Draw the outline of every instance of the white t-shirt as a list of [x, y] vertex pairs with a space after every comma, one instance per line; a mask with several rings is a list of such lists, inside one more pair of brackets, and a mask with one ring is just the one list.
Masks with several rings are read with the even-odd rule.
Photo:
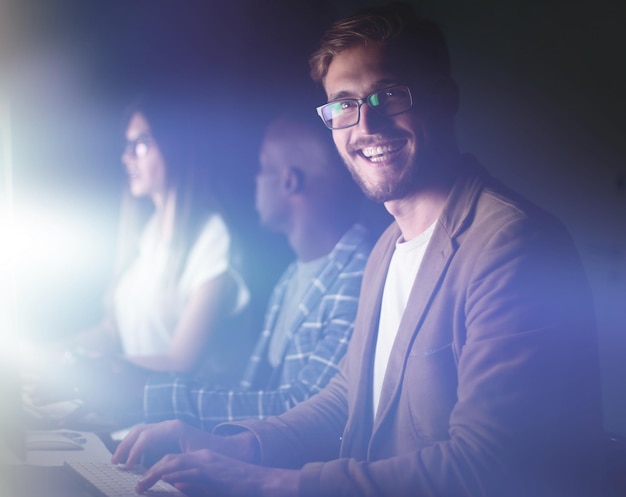
[[138, 257], [132, 263], [120, 279], [115, 291], [114, 300], [115, 316], [124, 354], [137, 356], [163, 354], [169, 351], [173, 335], [184, 308], [191, 294], [203, 283], [228, 271], [233, 275], [238, 286], [237, 302], [231, 312], [236, 313], [241, 311], [249, 302], [249, 292], [241, 277], [229, 264], [230, 236], [227, 228], [221, 216], [213, 213], [208, 219], [188, 256], [178, 284], [174, 287], [166, 288], [165, 276], [169, 245], [158, 238], [156, 218], [150, 219], [141, 237]]
[[437, 223], [433, 223], [425, 232], [409, 241], [404, 243], [402, 236], [397, 240], [395, 250], [390, 263], [383, 292], [375, 355], [373, 385], [373, 411], [375, 416], [377, 411], [384, 379], [391, 351], [406, 305], [429, 241]]

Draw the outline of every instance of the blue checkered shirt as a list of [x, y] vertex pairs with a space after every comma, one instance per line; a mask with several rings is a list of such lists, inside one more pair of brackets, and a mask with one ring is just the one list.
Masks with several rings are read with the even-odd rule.
[[252, 353], [238, 389], [232, 390], [217, 390], [190, 377], [154, 376], [148, 382], [144, 391], [144, 413], [147, 423], [177, 418], [208, 431], [218, 423], [253, 418], [262, 419], [283, 413], [321, 390], [337, 372], [340, 359], [344, 356], [353, 329], [362, 277], [367, 258], [372, 247], [372, 241], [367, 230], [360, 225], [354, 225], [339, 241], [311, 284], [298, 308], [298, 313], [288, 330], [289, 338], [282, 365], [267, 377], [267, 351], [286, 289], [297, 267], [294, 262], [288, 267], [274, 289], [266, 312], [263, 330]]

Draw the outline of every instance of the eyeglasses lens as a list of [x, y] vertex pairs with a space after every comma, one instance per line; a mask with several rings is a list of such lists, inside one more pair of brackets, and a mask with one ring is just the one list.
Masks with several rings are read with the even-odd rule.
[[371, 107], [389, 116], [398, 114], [407, 110], [411, 107], [412, 101], [410, 91], [407, 87], [393, 87], [373, 94], [368, 97], [368, 102]]
[[137, 157], [142, 157], [146, 155], [148, 151], [148, 146], [146, 142], [142, 141], [137, 141], [134, 145], [134, 155]]
[[143, 157], [147, 154], [148, 150], [148, 143], [146, 137], [141, 137], [134, 140], [130, 140], [126, 142], [124, 149], [125, 154], [129, 154], [135, 157]]
[[329, 127], [334, 128], [338, 128], [350, 126], [354, 124], [358, 121], [358, 102], [353, 99], [348, 99], [330, 103], [323, 107], [322, 112], [324, 120]]
[[361, 105], [366, 102], [372, 108], [385, 115], [390, 116], [401, 113], [409, 109], [412, 105], [412, 99], [409, 87], [399, 86], [381, 90], [373, 93], [362, 100], [358, 99], [345, 99], [329, 103], [321, 107], [321, 114], [326, 126], [332, 129], [339, 129], [349, 127], [355, 125], [359, 122], [360, 114], [359, 110]]

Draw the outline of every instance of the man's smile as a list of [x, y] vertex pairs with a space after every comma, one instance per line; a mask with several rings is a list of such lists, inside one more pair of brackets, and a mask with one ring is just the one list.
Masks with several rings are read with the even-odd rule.
[[392, 142], [388, 142], [383, 144], [367, 146], [360, 149], [359, 154], [371, 162], [378, 163], [387, 161], [399, 154], [402, 149], [406, 146], [406, 140], [397, 140]]

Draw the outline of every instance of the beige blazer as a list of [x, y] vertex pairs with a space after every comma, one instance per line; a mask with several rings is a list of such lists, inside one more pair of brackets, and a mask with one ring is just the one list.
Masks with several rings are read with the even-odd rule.
[[503, 187], [468, 158], [466, 173], [456, 182], [428, 246], [392, 349], [376, 420], [372, 414], [372, 369], [383, 284], [399, 230], [393, 223], [381, 237], [370, 256], [363, 281], [354, 334], [339, 373], [323, 392], [268, 424], [248, 423], [260, 439], [264, 463], [293, 467], [309, 462], [302, 470], [300, 495], [323, 496], [407, 495], [424, 496], [551, 496], [595, 495], [595, 471], [602, 428], [599, 371], [591, 296], [578, 255], [567, 231], [553, 217]]

